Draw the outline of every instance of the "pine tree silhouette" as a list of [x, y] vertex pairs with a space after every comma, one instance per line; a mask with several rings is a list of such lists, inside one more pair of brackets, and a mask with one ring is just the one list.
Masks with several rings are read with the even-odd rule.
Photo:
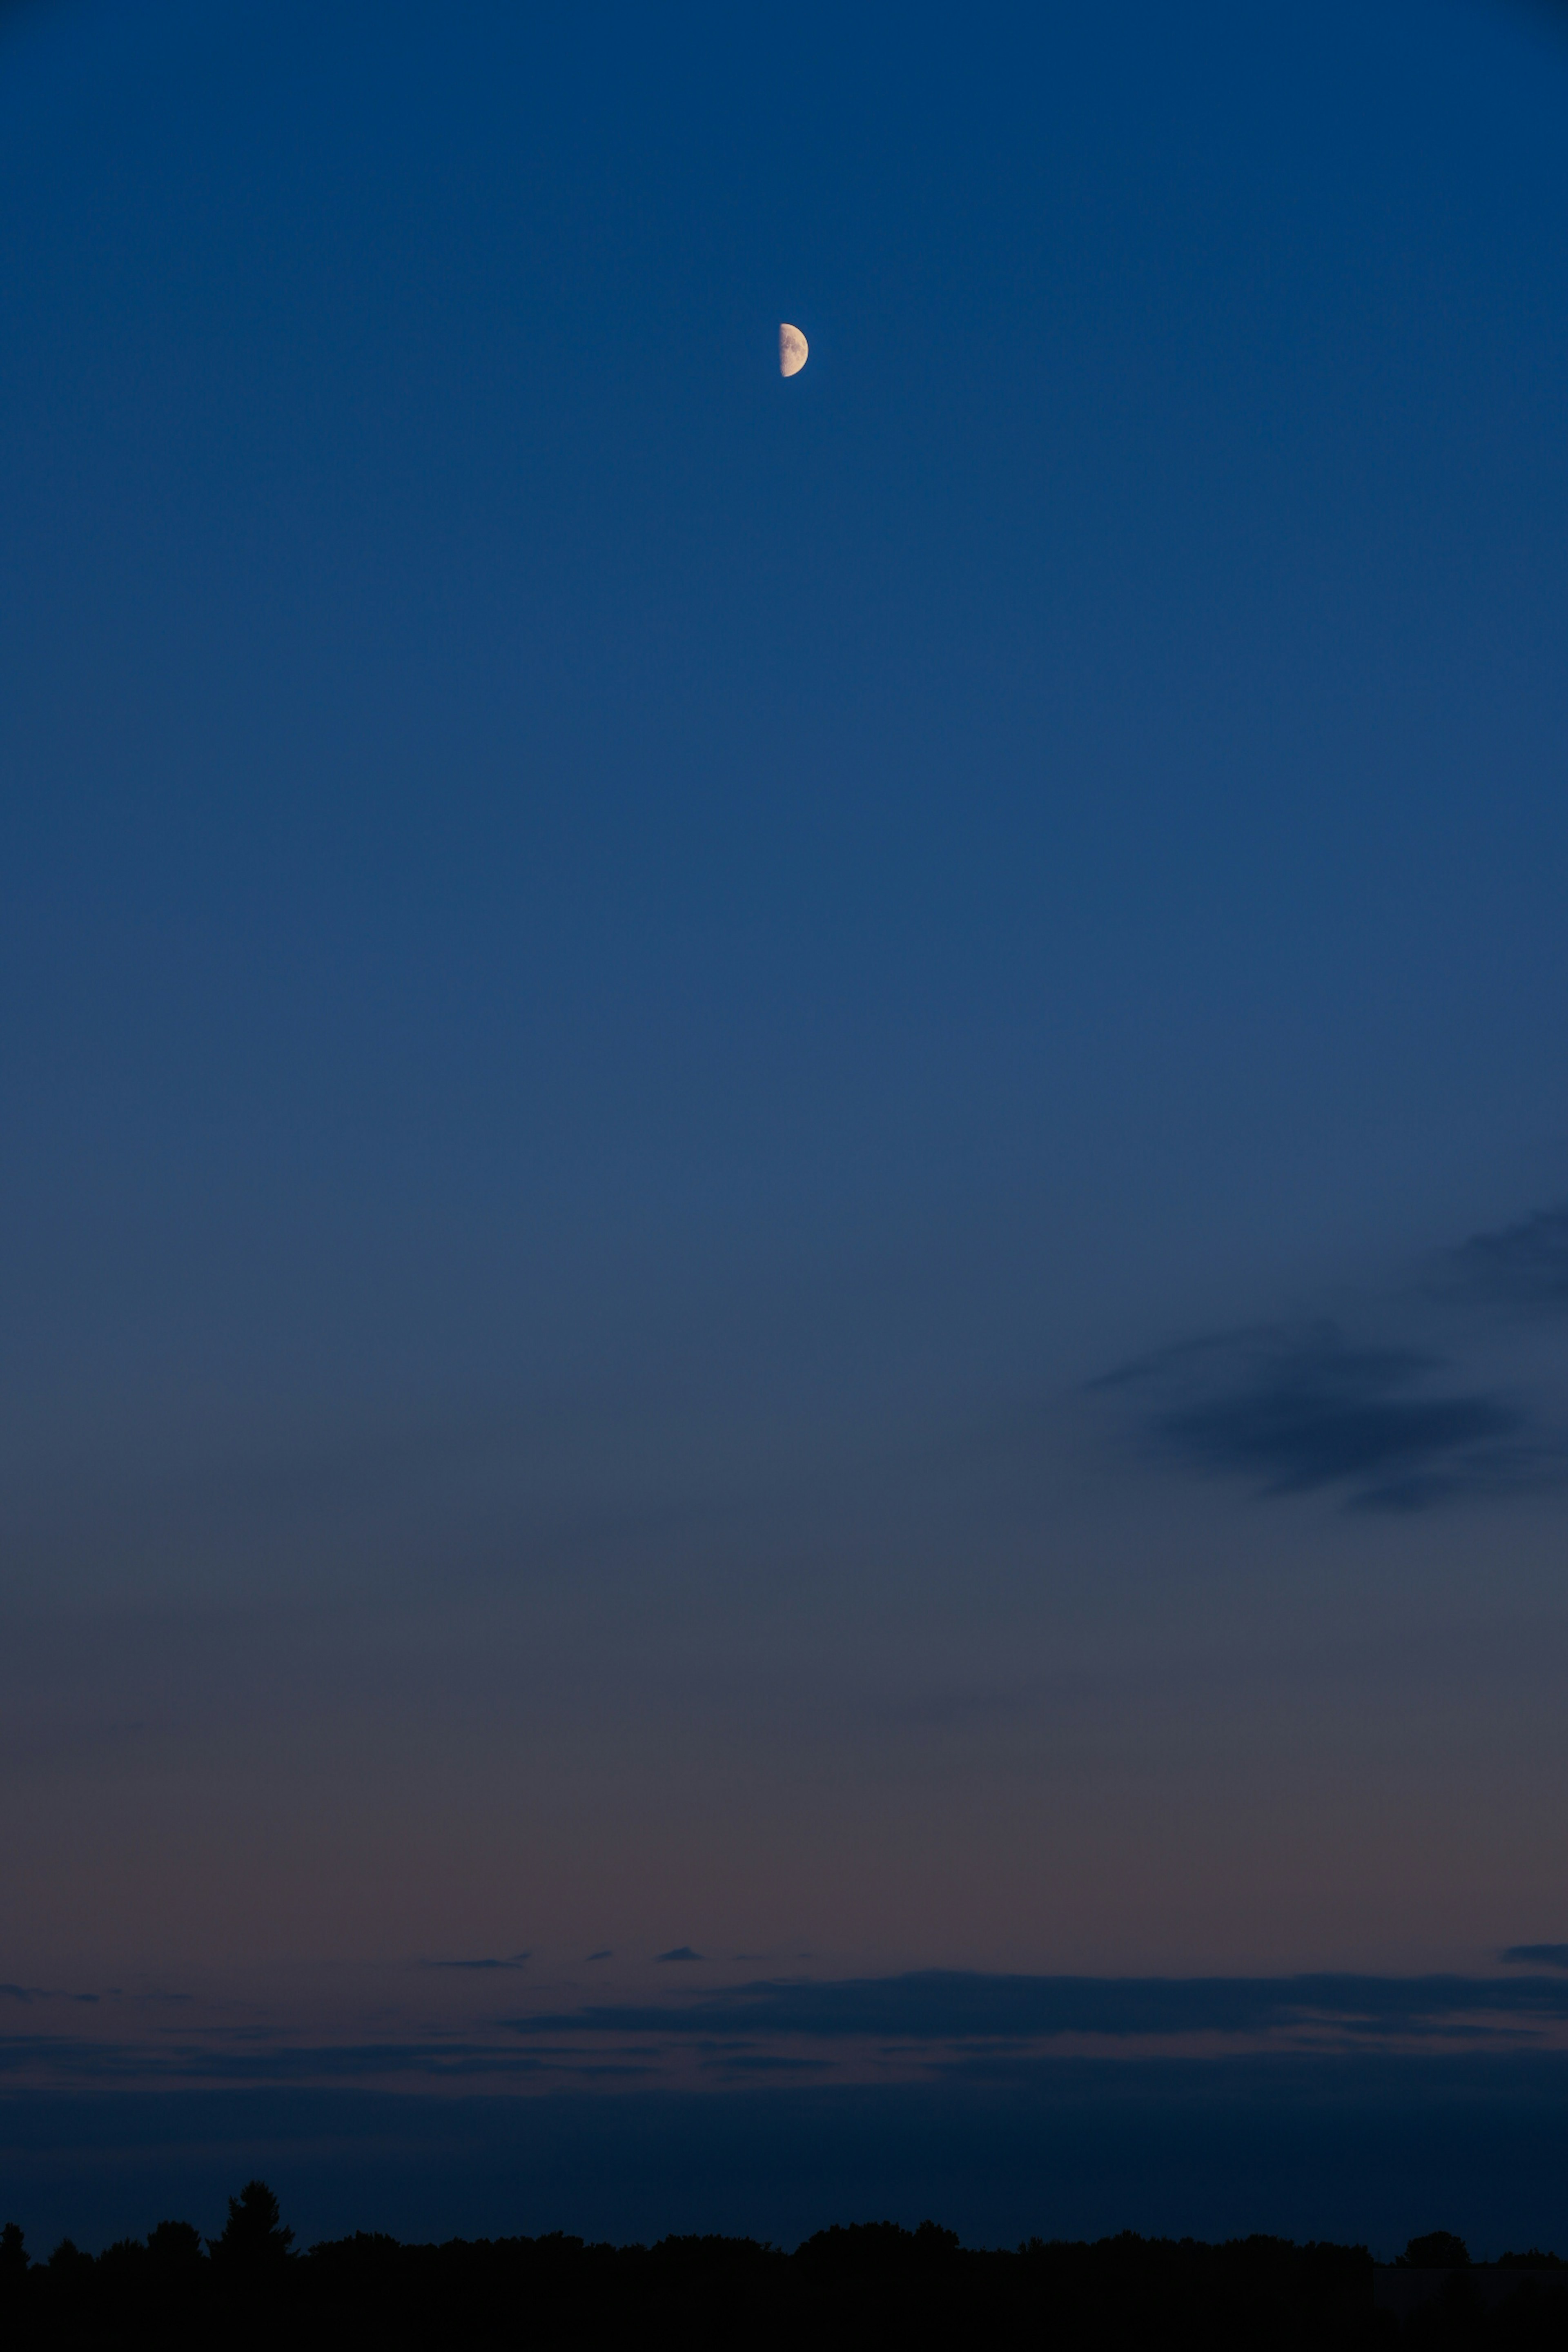
[[228, 2219], [219, 2238], [208, 2242], [210, 2254], [218, 2264], [236, 2276], [257, 2277], [279, 2272], [287, 2261], [295, 2232], [281, 2224], [279, 2202], [268, 2185], [258, 2179], [247, 2183], [237, 2197], [228, 2199]]

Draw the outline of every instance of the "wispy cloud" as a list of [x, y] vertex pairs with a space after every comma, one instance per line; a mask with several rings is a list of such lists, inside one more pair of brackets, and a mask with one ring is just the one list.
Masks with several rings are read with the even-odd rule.
[[683, 1946], [662, 1952], [656, 1957], [659, 1964], [674, 1962], [693, 1962], [701, 1960], [702, 1955], [689, 1946]]
[[1133, 1399], [1149, 1436], [1178, 1460], [1201, 1472], [1247, 1478], [1264, 1494], [1279, 1496], [1339, 1486], [1362, 1509], [1413, 1509], [1467, 1493], [1500, 1491], [1540, 1479], [1546, 1448], [1525, 1407], [1492, 1391], [1457, 1382], [1440, 1356], [1413, 1347], [1362, 1343], [1328, 1322], [1303, 1327], [1271, 1327], [1207, 1337], [1132, 1362], [1094, 1385]]
[[1121, 1405], [1154, 1454], [1194, 1473], [1244, 1481], [1268, 1497], [1330, 1491], [1354, 1510], [1405, 1511], [1537, 1489], [1568, 1475], [1568, 1414], [1545, 1312], [1568, 1307], [1568, 1208], [1551, 1208], [1497, 1231], [1471, 1235], [1403, 1284], [1337, 1303], [1334, 1315], [1283, 1319], [1201, 1335], [1131, 1360], [1089, 1384], [1089, 1392]]
[[1519, 1945], [1509, 1948], [1501, 1953], [1500, 1958], [1506, 1963], [1534, 1967], [1542, 1967], [1568, 1971], [1568, 1943]]
[[1474, 1235], [1448, 1254], [1441, 1270], [1447, 1280], [1473, 1292], [1508, 1305], [1551, 1309], [1568, 1309], [1568, 1206], [1544, 1210], [1496, 1232]]

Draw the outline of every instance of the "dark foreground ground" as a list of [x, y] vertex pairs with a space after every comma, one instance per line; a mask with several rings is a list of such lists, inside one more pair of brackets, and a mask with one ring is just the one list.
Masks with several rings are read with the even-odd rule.
[[1373, 2263], [1366, 2249], [1257, 2237], [1219, 2245], [1121, 2236], [1089, 2244], [1034, 2241], [1014, 2252], [976, 2252], [929, 2222], [914, 2232], [882, 2224], [825, 2231], [789, 2254], [743, 2239], [669, 2238], [652, 2247], [594, 2245], [565, 2236], [408, 2245], [368, 2234], [287, 2253], [276, 2231], [265, 2242], [205, 2251], [195, 2231], [176, 2223], [90, 2258], [64, 2244], [45, 2263], [28, 2264], [13, 2231], [0, 2261], [0, 2347], [231, 2346], [541, 2347], [931, 2345], [1191, 2347], [1548, 2346], [1568, 2351], [1568, 2276], [1447, 2270], [1421, 2283], [1426, 2300], [1405, 2316], [1375, 2307]]

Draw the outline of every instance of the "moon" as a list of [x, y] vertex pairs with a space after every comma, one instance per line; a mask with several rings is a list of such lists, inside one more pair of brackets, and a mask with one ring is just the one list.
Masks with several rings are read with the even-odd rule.
[[808, 342], [803, 332], [794, 325], [782, 323], [779, 330], [779, 362], [781, 374], [787, 378], [798, 373], [805, 365], [808, 355]]

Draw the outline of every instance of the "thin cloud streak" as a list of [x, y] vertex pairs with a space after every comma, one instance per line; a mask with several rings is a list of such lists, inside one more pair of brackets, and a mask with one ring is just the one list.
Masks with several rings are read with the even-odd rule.
[[422, 1968], [437, 1970], [489, 1972], [519, 1970], [526, 1967], [531, 1958], [531, 1951], [522, 1951], [505, 1958], [496, 1957], [424, 1959], [419, 1964]]

